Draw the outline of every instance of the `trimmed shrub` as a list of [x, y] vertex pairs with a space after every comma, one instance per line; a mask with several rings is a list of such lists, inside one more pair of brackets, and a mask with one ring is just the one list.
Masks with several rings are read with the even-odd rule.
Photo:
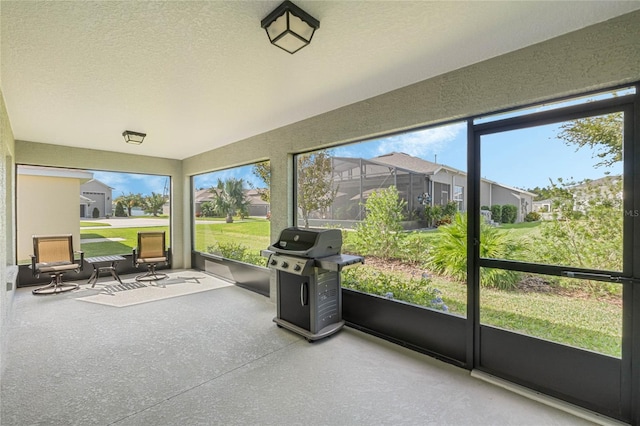
[[536, 212], [529, 212], [525, 217], [525, 222], [533, 222], [538, 221], [542, 218], [541, 217], [540, 213]]
[[96, 207], [94, 207], [92, 211], [92, 218], [99, 218], [99, 209]]
[[515, 205], [509, 204], [507, 204], [502, 206], [501, 218], [501, 222], [506, 224], [509, 223], [515, 223], [517, 216], [518, 209]]
[[127, 216], [123, 205], [122, 202], [118, 201], [116, 204], [115, 215], [115, 217], [125, 217]]
[[248, 247], [238, 243], [228, 242], [230, 243], [218, 243], [208, 246], [206, 250], [209, 253], [218, 254], [228, 259], [236, 260], [242, 262], [260, 266], [266, 266], [266, 259], [259, 254], [251, 251]]
[[494, 222], [501, 223], [502, 219], [502, 207], [503, 206], [495, 204], [497, 205], [492, 205], [490, 209], [492, 214], [491, 218]]

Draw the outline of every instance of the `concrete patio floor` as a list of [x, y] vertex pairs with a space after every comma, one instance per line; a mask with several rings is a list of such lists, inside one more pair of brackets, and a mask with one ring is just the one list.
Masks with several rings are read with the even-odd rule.
[[[30, 288], [17, 289], [13, 305], [2, 372], [0, 424], [5, 425], [394, 425], [562, 425], [590, 424], [586, 421], [470, 376], [469, 372], [347, 327], [330, 338], [311, 343], [271, 322], [277, 308], [268, 298], [236, 286], [226, 286], [198, 293], [119, 308], [77, 300], [88, 294], [86, 282], [82, 282], [81, 290], [52, 296], [32, 296]], [[218, 280], [200, 271], [188, 271], [211, 280]], [[131, 281], [134, 276], [123, 276], [123, 281]]]

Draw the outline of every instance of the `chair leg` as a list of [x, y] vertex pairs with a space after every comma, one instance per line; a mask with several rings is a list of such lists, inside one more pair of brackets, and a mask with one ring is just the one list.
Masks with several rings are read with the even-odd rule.
[[51, 276], [52, 280], [48, 285], [32, 290], [32, 294], [37, 295], [44, 295], [57, 294], [65, 292], [74, 290], [79, 288], [79, 284], [70, 283], [66, 283], [62, 281], [62, 273], [57, 274], [52, 274]]
[[163, 273], [157, 273], [155, 269], [157, 264], [148, 264], [148, 271], [144, 274], [135, 277], [135, 280], [139, 282], [147, 282], [156, 281], [168, 278], [168, 275]]

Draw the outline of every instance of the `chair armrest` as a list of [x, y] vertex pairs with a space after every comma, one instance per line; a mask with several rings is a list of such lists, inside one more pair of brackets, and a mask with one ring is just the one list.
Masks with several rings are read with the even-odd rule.
[[166, 264], [170, 266], [171, 264], [171, 251], [168, 247], [165, 254], [167, 258]]
[[137, 248], [136, 246], [133, 250], [132, 261], [134, 267], [136, 267], [137, 255]]
[[30, 255], [31, 259], [31, 263], [32, 275], [37, 278], [38, 274], [36, 270], [36, 258], [34, 255]]
[[80, 271], [83, 271], [84, 267], [84, 252], [82, 251], [75, 251], [73, 252], [80, 255]]

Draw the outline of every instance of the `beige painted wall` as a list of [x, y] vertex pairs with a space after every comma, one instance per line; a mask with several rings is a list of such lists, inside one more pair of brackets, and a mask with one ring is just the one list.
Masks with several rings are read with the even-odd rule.
[[80, 250], [79, 203], [80, 180], [76, 178], [37, 176], [20, 174], [16, 182], [17, 206], [17, 257], [19, 264], [30, 260], [30, 256], [33, 252], [32, 235], [63, 234], [73, 234], [74, 250]]

